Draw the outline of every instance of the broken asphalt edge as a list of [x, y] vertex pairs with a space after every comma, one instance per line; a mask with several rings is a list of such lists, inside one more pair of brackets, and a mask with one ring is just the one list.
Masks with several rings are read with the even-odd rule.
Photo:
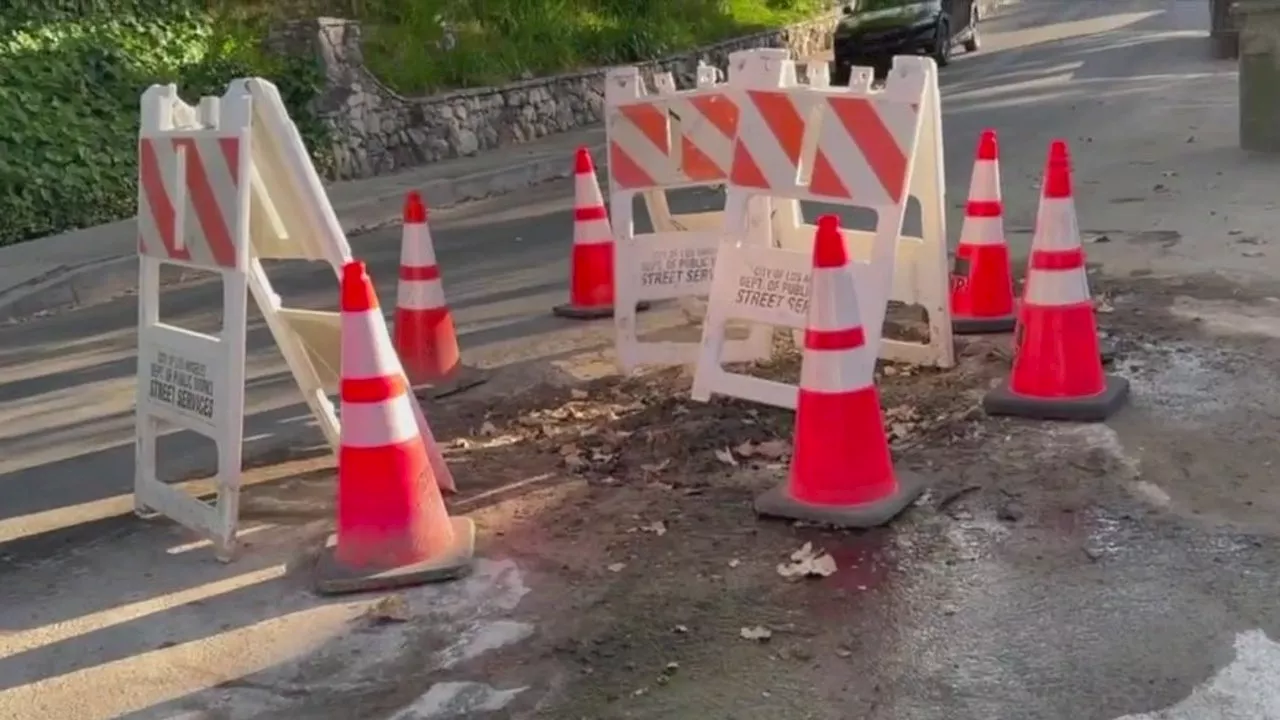
[[[138, 261], [136, 253], [90, 260], [79, 264], [63, 266], [0, 291], [0, 323], [20, 322], [58, 309], [99, 304], [136, 291], [138, 282]], [[511, 193], [547, 182], [572, 176], [573, 166], [561, 157], [537, 157], [516, 164], [455, 177], [427, 180], [415, 188], [429, 198], [433, 209], [445, 208]], [[341, 225], [349, 239], [387, 226], [401, 220], [404, 187], [353, 203], [344, 208], [335, 208]], [[166, 266], [161, 278], [162, 286], [172, 286], [193, 278], [193, 271], [184, 271], [178, 266]], [[603, 166], [603, 142], [589, 146], [598, 168]], [[76, 232], [93, 232], [94, 227]], [[133, 223], [131, 218], [120, 223]]]

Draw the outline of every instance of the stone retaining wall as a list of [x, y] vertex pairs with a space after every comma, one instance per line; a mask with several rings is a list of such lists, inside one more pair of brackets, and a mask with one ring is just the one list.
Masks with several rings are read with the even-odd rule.
[[[274, 29], [267, 42], [271, 52], [319, 55], [327, 80], [316, 111], [333, 131], [335, 179], [366, 178], [445, 159], [526, 142], [548, 135], [602, 122], [604, 68], [518, 82], [499, 87], [464, 90], [423, 98], [405, 98], [382, 84], [368, 71], [363, 60], [359, 23], [334, 17], [292, 22]], [[729, 54], [738, 50], [766, 47], [786, 47], [802, 58], [828, 49], [839, 12], [794, 26], [740, 38], [644, 65], [649, 70], [671, 71], [681, 87], [691, 87], [699, 60], [726, 69]]]

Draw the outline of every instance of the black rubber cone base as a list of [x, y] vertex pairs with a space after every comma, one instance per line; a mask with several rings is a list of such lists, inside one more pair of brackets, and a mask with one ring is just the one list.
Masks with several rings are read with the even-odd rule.
[[481, 385], [488, 381], [490, 375], [487, 371], [461, 363], [448, 378], [439, 382], [417, 385], [412, 388], [414, 395], [420, 398], [438, 399], [450, 396]]
[[861, 505], [841, 506], [811, 504], [797, 499], [790, 494], [788, 483], [784, 483], [758, 496], [753, 504], [756, 512], [760, 516], [776, 517], [847, 528], [866, 529], [884, 525], [899, 515], [922, 494], [926, 486], [924, 479], [915, 473], [897, 472], [897, 491], [882, 500]]
[[[557, 316], [572, 319], [592, 320], [597, 319], [610, 318], [614, 316], [614, 306], [595, 306], [591, 307], [568, 304], [564, 304], [553, 307], [553, 313]], [[637, 306], [637, 311], [646, 311], [651, 307], [649, 302], [639, 302]]]
[[953, 316], [953, 333], [961, 335], [986, 334], [994, 334], [1012, 332], [1016, 326], [1017, 318], [1016, 314], [1008, 314], [1010, 315], [986, 318]]
[[452, 546], [433, 558], [414, 564], [380, 570], [347, 567], [338, 563], [335, 557], [336, 537], [330, 536], [315, 567], [316, 591], [323, 596], [385, 590], [457, 579], [470, 574], [475, 552], [475, 524], [469, 517], [454, 517], [449, 519], [453, 529], [454, 539]]
[[1129, 380], [1121, 377], [1108, 375], [1105, 379], [1105, 388], [1100, 394], [1088, 397], [1068, 399], [1056, 398], [1052, 399], [1036, 398], [1013, 393], [1010, 389], [1008, 380], [989, 392], [983, 399], [983, 409], [988, 415], [1018, 417], [1027, 419], [1084, 422], [1101, 422], [1113, 415], [1127, 400], [1130, 388]]

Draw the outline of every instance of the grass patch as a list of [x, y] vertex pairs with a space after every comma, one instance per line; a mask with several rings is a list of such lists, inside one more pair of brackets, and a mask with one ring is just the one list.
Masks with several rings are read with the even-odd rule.
[[417, 96], [459, 88], [480, 87], [585, 68], [647, 61], [715, 42], [801, 21], [832, 7], [830, 0], [310, 0], [252, 0], [224, 0], [247, 23], [261, 22], [254, 17], [321, 13], [357, 19], [362, 23], [365, 61], [378, 78], [403, 94]]

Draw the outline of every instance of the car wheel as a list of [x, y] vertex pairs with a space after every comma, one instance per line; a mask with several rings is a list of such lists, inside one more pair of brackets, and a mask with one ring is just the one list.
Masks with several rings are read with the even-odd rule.
[[953, 50], [952, 42], [952, 38], [949, 26], [945, 22], [939, 24], [933, 55], [936, 62], [940, 67], [945, 67], [950, 63]]
[[975, 5], [973, 12], [972, 22], [971, 20], [969, 35], [965, 41], [963, 47], [966, 52], [971, 53], [978, 51], [981, 47], [981, 43], [979, 29], [979, 19]]

